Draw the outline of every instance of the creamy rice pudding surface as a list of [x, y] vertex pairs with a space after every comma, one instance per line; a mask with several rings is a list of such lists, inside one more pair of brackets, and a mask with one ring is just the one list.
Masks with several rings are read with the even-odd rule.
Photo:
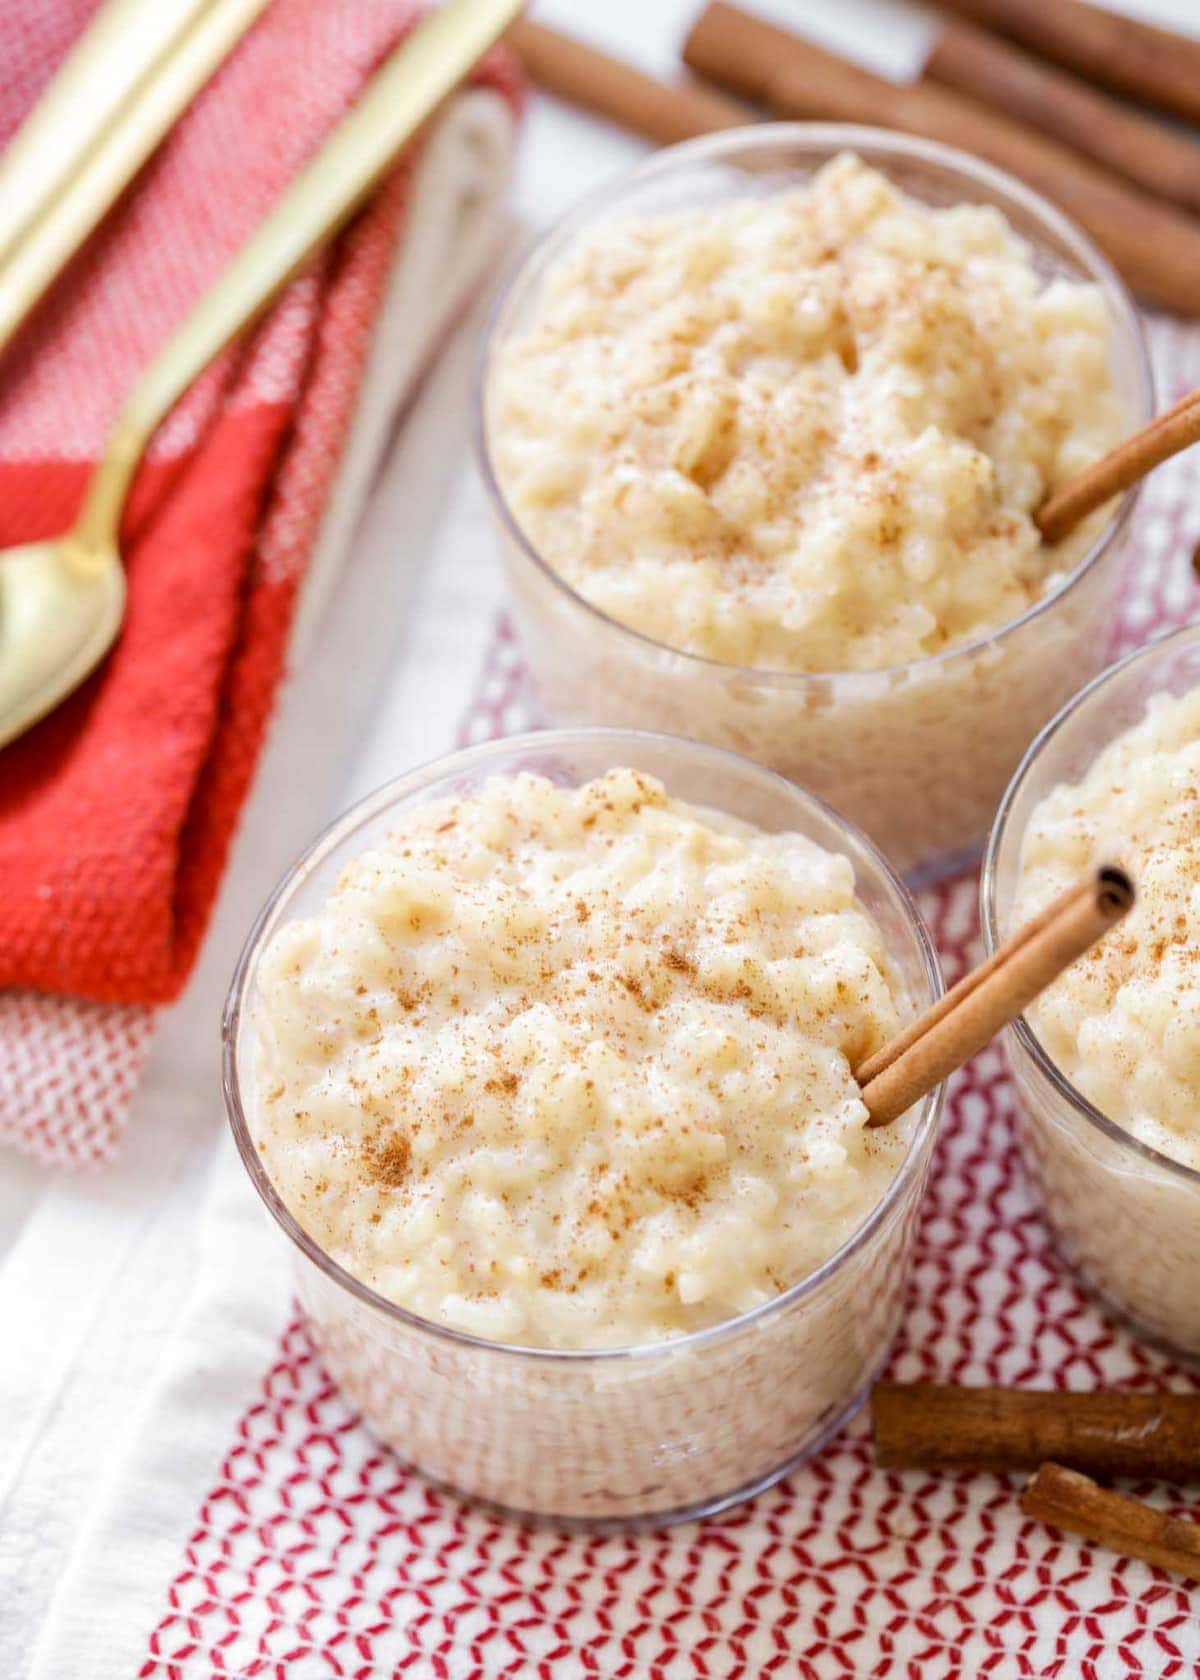
[[425, 1317], [496, 1341], [559, 1348], [637, 1345], [715, 1324], [773, 1297], [821, 1264], [861, 1225], [899, 1168], [911, 1139], [907, 1122], [871, 1132], [851, 1069], [897, 1029], [904, 1002], [876, 926], [855, 899], [852, 866], [798, 834], [764, 834], [671, 800], [652, 777], [617, 769], [576, 790], [525, 773], [407, 811], [389, 840], [345, 868], [322, 911], [276, 932], [261, 966], [254, 1133], [267, 1171], [298, 1220], [325, 1251], [378, 1292]]
[[1186, 1166], [1200, 1169], [1200, 691], [1199, 687], [1182, 696], [1155, 695], [1140, 722], [1107, 746], [1079, 782], [1055, 787], [1034, 810], [1025, 834], [1014, 923], [1025, 921], [1090, 865], [1115, 857], [1131, 871], [1138, 885], [1139, 901], [1121, 926], [1077, 963], [1034, 1003], [1029, 1019], [1050, 1057], [1093, 1105], [1137, 1139]]
[[1124, 421], [1110, 371], [1108, 315], [1098, 287], [1038, 277], [1026, 247], [995, 208], [967, 205], [934, 210], [908, 197], [853, 155], [841, 155], [801, 188], [615, 221], [584, 230], [549, 268], [531, 316], [497, 348], [487, 395], [488, 442], [497, 477], [515, 517], [543, 559], [589, 601], [618, 620], [674, 648], [740, 666], [800, 671], [866, 670], [907, 663], [972, 640], [1024, 613], [1080, 556], [1099, 528], [1095, 518], [1056, 549], [1043, 548], [1031, 515], [1048, 492], [1119, 438]]

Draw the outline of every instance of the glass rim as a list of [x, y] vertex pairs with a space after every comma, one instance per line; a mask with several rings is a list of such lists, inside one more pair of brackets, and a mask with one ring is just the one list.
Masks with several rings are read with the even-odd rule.
[[[1030, 743], [1002, 798], [989, 834], [980, 881], [980, 919], [986, 957], [993, 955], [1000, 943], [996, 898], [1000, 856], [1010, 842], [1008, 832], [1016, 799], [1039, 757], [1066, 724], [1094, 701], [1109, 682], [1143, 661], [1151, 663], [1165, 652], [1192, 641], [1200, 643], [1200, 622], [1161, 633], [1098, 673], [1055, 714]], [[1063, 1101], [1106, 1138], [1137, 1160], [1169, 1173], [1200, 1189], [1200, 1168], [1193, 1167], [1138, 1139], [1090, 1101], [1049, 1055], [1023, 1012], [1009, 1027], [1021, 1049]]]
[[425, 762], [375, 789], [325, 826], [276, 883], [253, 922], [237, 960], [222, 1014], [222, 1090], [226, 1113], [243, 1166], [267, 1211], [300, 1253], [332, 1282], [391, 1320], [441, 1340], [494, 1354], [557, 1363], [605, 1362], [671, 1357], [758, 1326], [816, 1291], [862, 1248], [906, 1190], [927, 1138], [935, 1135], [947, 1092], [944, 1081], [922, 1100], [909, 1148], [894, 1178], [860, 1226], [818, 1267], [783, 1292], [741, 1314], [706, 1327], [660, 1341], [606, 1348], [557, 1349], [496, 1341], [435, 1322], [391, 1301], [340, 1265], [301, 1226], [273, 1184], [251, 1136], [238, 1068], [237, 1043], [250, 979], [265, 941], [274, 931], [296, 886], [359, 828], [409, 797], [450, 777], [534, 748], [568, 750], [572, 744], [606, 739], [668, 745], [720, 767], [723, 762], [747, 769], [834, 824], [860, 848], [892, 893], [920, 952], [930, 1003], [940, 997], [945, 985], [931, 936], [907, 886], [867, 835], [816, 795], [739, 753], [659, 732], [600, 726], [525, 732], [485, 742]]
[[1047, 592], [1018, 616], [970, 641], [910, 661], [873, 668], [803, 671], [743, 665], [722, 661], [662, 642], [596, 606], [551, 566], [521, 527], [501, 487], [492, 459], [486, 415], [486, 391], [502, 321], [521, 290], [574, 235], [638, 186], [683, 166], [767, 144], [799, 144], [832, 152], [858, 146], [940, 167], [989, 188], [1017, 205], [1071, 251], [1103, 293], [1115, 331], [1123, 330], [1137, 368], [1140, 413], [1131, 419], [1132, 429], [1146, 424], [1154, 415], [1154, 385], [1147, 340], [1131, 293], [1111, 263], [1076, 223], [1017, 178], [961, 149], [893, 131], [853, 124], [778, 122], [730, 129], [667, 147], [588, 193], [526, 246], [489, 307], [473, 372], [471, 435], [484, 490], [507, 536], [562, 597], [605, 629], [626, 638], [657, 657], [668, 656], [702, 670], [783, 690], [833, 682], [868, 687], [874, 682], [928, 672], [957, 659], [967, 660], [1022, 629], [1073, 591], [1126, 529], [1142, 489], [1141, 480], [1122, 493], [1109, 520], [1074, 566]]

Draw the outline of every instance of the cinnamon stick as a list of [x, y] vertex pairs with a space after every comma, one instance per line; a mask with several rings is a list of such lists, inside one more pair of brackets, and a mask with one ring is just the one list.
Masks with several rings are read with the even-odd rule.
[[1054, 1463], [1045, 1463], [1037, 1470], [1020, 1497], [1023, 1514], [1059, 1529], [1078, 1534], [1091, 1542], [1193, 1580], [1200, 1580], [1200, 1525], [1154, 1508], [1145, 1502], [1101, 1488], [1087, 1476]]
[[[1039, 936], [1062, 914], [1065, 895], [1047, 906], [1040, 914], [1029, 921], [989, 958], [972, 970], [944, 994], [934, 1005], [859, 1066], [855, 1077], [864, 1086], [881, 1073], [931, 1028], [958, 1007], [967, 996], [995, 974], [1011, 957], [1017, 946]], [[1094, 883], [1088, 879], [1068, 890], [1071, 898], [1088, 898], [1094, 891]]]
[[966, 149], [1011, 172], [1055, 202], [1085, 228], [1136, 290], [1146, 297], [1181, 314], [1200, 314], [1200, 225], [1168, 205], [1134, 189], [1089, 160], [970, 99], [931, 82], [900, 86], [863, 70], [721, 0], [716, 0], [704, 10], [685, 43], [684, 56], [690, 67], [733, 92], [765, 102], [776, 115], [853, 122], [896, 129]]
[[1159, 198], [1167, 199], [1192, 212], [1200, 211], [1200, 145], [1151, 117], [1138, 112], [1068, 72], [1049, 65], [989, 32], [962, 22], [945, 25], [926, 60], [922, 75], [970, 96], [1034, 130], [1056, 139]]
[[883, 1383], [873, 1387], [870, 1404], [876, 1462], [886, 1468], [1006, 1472], [1029, 1470], [1049, 1459], [1101, 1477], [1127, 1476], [1185, 1482], [1200, 1478], [1200, 1394], [1049, 1391], [925, 1384], [900, 1385]]
[[1057, 542], [1097, 508], [1138, 481], [1165, 460], [1200, 441], [1200, 391], [1199, 387], [1087, 468], [1072, 477], [1049, 498], [1033, 516], [1046, 543]]
[[1112, 12], [1082, 0], [941, 0], [947, 8], [1100, 85], [1194, 121], [1200, 121], [1200, 40]]
[[1132, 906], [1135, 888], [1126, 873], [1109, 865], [1096, 871], [1085, 885], [1069, 889], [1033, 927], [1021, 929], [975, 974], [959, 985], [949, 1006], [941, 999], [899, 1035], [902, 1047], [885, 1046], [876, 1059], [880, 1069], [867, 1079], [858, 1076], [871, 1127], [889, 1124], [979, 1051], [1071, 963], [1107, 932]]
[[566, 35], [522, 18], [509, 27], [506, 38], [520, 57], [531, 80], [551, 94], [578, 105], [662, 146], [755, 120], [755, 112], [705, 87], [662, 83], [629, 64]]

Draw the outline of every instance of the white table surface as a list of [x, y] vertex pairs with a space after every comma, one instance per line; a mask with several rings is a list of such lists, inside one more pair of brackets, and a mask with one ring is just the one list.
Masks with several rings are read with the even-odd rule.
[[[83, 1176], [44, 1169], [13, 1153], [0, 1154], [0, 1315], [16, 1325], [15, 1362], [33, 1376], [0, 1429], [0, 1677], [19, 1680], [29, 1673], [38, 1625], [110, 1455], [120, 1449], [145, 1375], [121, 1338], [133, 1305], [121, 1295], [128, 1257], [137, 1245], [156, 1245], [161, 1259], [151, 1300], [139, 1284], [137, 1319], [169, 1328], [187, 1284], [193, 1218], [223, 1125], [214, 1044], [221, 997], [241, 935], [287, 853], [348, 802], [400, 771], [449, 749], [502, 592], [478, 487], [468, 461], [467, 402], [477, 311], [457, 336], [402, 435], [369, 512], [359, 556], [325, 631], [319, 651], [291, 685], [239, 841], [230, 880], [194, 981], [161, 1030], [120, 1158], [107, 1173]], [[515, 186], [516, 240], [557, 215], [579, 195], [644, 155], [640, 141], [539, 97], [529, 111]], [[757, 7], [888, 74], [912, 73], [930, 26], [931, 12], [899, 0], [757, 0]], [[534, 14], [611, 48], [660, 75], [674, 72], [679, 44], [700, 0], [542, 0]], [[1200, 0], [1120, 0], [1120, 9], [1200, 34]]]

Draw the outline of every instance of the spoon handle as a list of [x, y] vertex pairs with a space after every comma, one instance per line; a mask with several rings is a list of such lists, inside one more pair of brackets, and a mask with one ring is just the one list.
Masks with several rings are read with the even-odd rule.
[[0, 235], [0, 263], [6, 263], [47, 209], [88, 160], [97, 143], [117, 123], [206, 9], [207, 0], [180, 0], [168, 7], [151, 0], [105, 0], [60, 66], [35, 106], [0, 156], [0, 203], [5, 207]]
[[88, 491], [76, 530], [89, 543], [115, 541], [120, 514], [130, 482], [152, 434], [178, 398], [232, 338], [255, 320], [322, 242], [351, 216], [406, 142], [521, 10], [522, 0], [450, 0], [417, 27], [373, 75], [359, 99], [205, 295], [140, 380], [118, 418]]
[[[265, 0], [174, 0], [166, 7], [158, 0], [108, 0], [116, 13], [102, 12], [102, 48], [115, 32], [118, 64], [107, 54], [94, 59], [82, 50], [92, 41], [86, 37], [43, 102], [13, 142], [23, 164], [33, 147], [35, 167], [19, 170], [16, 180], [22, 191], [14, 205], [18, 223], [0, 228], [0, 348], [4, 347], [54, 280], [210, 77], [264, 9]], [[0, 162], [0, 203], [8, 207], [7, 189], [14, 167], [6, 152]], [[158, 38], [169, 15], [175, 27], [163, 42]], [[150, 60], [135, 77], [143, 56]]]

